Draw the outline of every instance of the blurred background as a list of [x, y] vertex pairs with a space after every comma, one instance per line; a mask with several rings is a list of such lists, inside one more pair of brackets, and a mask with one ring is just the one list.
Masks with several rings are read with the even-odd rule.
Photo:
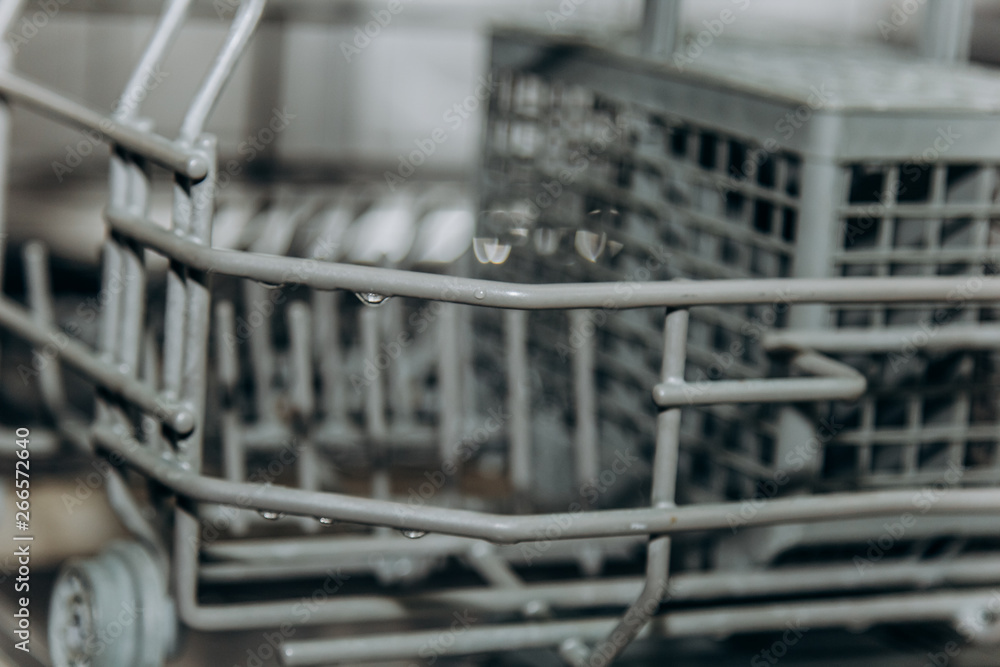
[[[474, 185], [481, 158], [484, 107], [470, 108], [466, 101], [482, 89], [489, 62], [490, 29], [496, 25], [522, 26], [555, 33], [584, 34], [596, 42], [628, 43], [636, 38], [643, 12], [643, 0], [402, 0], [402, 9], [376, 30], [364, 29], [385, 12], [386, 0], [271, 0], [263, 23], [206, 129], [219, 137], [221, 165], [236, 159], [241, 166], [226, 199], [274, 182], [305, 184], [384, 183], [385, 173], [397, 171], [402, 159], [436, 133], [443, 137], [420, 168], [420, 180]], [[97, 267], [105, 228], [99, 212], [107, 204], [107, 149], [84, 136], [15, 106], [7, 246], [6, 283], [17, 288], [21, 267], [12, 250], [29, 239], [45, 241], [55, 262], [78, 270]], [[98, 110], [110, 111], [123, 102], [117, 98], [147, 39], [161, 6], [156, 0], [68, 0], [35, 31], [20, 21], [6, 38], [15, 50], [14, 69]], [[738, 20], [728, 27], [726, 38], [914, 52], [925, 16], [920, 10], [887, 33], [883, 28], [904, 0], [747, 0]], [[161, 71], [152, 74], [143, 109], [161, 135], [175, 137], [184, 108], [228, 29], [235, 5], [227, 0], [201, 0]], [[80, 477], [75, 474], [48, 480], [47, 493], [37, 492], [37, 531], [49, 536], [33, 566], [41, 573], [74, 554], [93, 553], [114, 536], [123, 535], [104, 502], [87, 502], [76, 515], [64, 512], [63, 496], [77, 492]], [[984, 64], [1000, 63], [1000, 0], [976, 1], [969, 58]], [[230, 648], [253, 636], [192, 636], [181, 664], [194, 666], [238, 659]], [[734, 0], [702, 0], [684, 3], [682, 21], [687, 40]], [[820, 659], [828, 646], [842, 644], [847, 633], [815, 633], [798, 656]], [[168, 219], [170, 192], [161, 188], [154, 197], [153, 218]], [[731, 648], [742, 663], [758, 652], [753, 639]], [[894, 657], [900, 665], [920, 665], [926, 651]], [[704, 664], [721, 664], [712, 647], [701, 654]], [[42, 2], [30, 0], [25, 16], [41, 10]], [[971, 649], [961, 657], [971, 665], [981, 658]]]
[[[273, 0], [248, 53], [222, 97], [207, 130], [218, 135], [223, 162], [244, 147], [245, 177], [262, 180], [286, 175], [301, 181], [377, 175], [398, 167], [399, 158], [440, 127], [447, 137], [421, 167], [421, 179], [468, 179], [478, 164], [483, 109], [459, 115], [452, 108], [475, 91], [489, 61], [489, 30], [492, 25], [528, 26], [545, 31], [588, 34], [597, 41], [621, 42], [635, 35], [642, 16], [642, 0], [402, 0], [402, 9], [370, 39], [362, 31], [387, 4], [382, 0]], [[112, 109], [161, 7], [155, 0], [71, 0], [60, 7], [39, 31], [18, 23], [8, 41], [15, 45], [15, 69], [100, 110]], [[94, 217], [91, 227], [77, 218], [80, 207], [102, 207], [103, 190], [86, 188], [87, 181], [104, 179], [107, 162], [103, 148], [88, 156], [76, 156], [73, 148], [84, 136], [15, 107], [12, 176], [23, 197], [14, 195], [9, 232], [15, 242], [28, 230], [52, 238], [54, 254], [86, 261], [96, 258], [100, 224]], [[898, 0], [841, 0], [834, 2], [783, 0], [748, 0], [737, 21], [727, 27], [726, 38], [809, 44], [824, 43], [914, 50], [925, 12], [918, 10], [890, 31], [879, 28], [879, 21], [889, 22]], [[235, 5], [228, 0], [201, 1], [161, 71], [152, 76], [143, 109], [161, 133], [172, 137], [201, 73], [225, 35]], [[970, 57], [979, 62], [1000, 62], [1000, 44], [993, 38], [1000, 27], [1000, 1], [980, 0], [976, 5]], [[689, 37], [732, 4], [732, 0], [707, 0], [684, 3], [682, 20]], [[245, 142], [270, 122], [276, 109], [284, 110], [295, 119], [260, 151]], [[76, 190], [75, 196], [39, 197], [38, 192], [65, 185]], [[80, 165], [66, 170], [79, 157]]]

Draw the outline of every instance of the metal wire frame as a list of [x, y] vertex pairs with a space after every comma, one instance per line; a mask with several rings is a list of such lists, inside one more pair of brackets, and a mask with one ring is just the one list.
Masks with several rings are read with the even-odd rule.
[[[405, 504], [276, 487], [264, 489], [252, 484], [239, 484], [202, 477], [141, 448], [126, 446], [118, 435], [99, 428], [94, 431], [99, 447], [188, 499], [308, 516], [326, 516], [353, 522], [446, 533], [500, 542], [514, 542], [534, 539], [538, 531], [559, 520], [559, 516], [505, 517], [429, 507], [414, 518]], [[277, 603], [220, 608], [199, 606], [196, 601], [198, 525], [193, 516], [183, 509], [178, 515], [174, 562], [178, 579], [178, 607], [181, 618], [192, 626], [216, 629], [254, 625], [271, 625], [289, 620], [294, 606]], [[660, 509], [597, 512], [580, 516], [559, 536], [564, 539], [618, 535], [667, 535], [682, 531], [726, 528], [726, 515], [739, 511], [739, 504], [674, 508], [667, 503]], [[913, 504], [911, 491], [774, 500], [767, 503], [749, 525], [882, 515], [905, 511]], [[934, 512], [995, 512], [1000, 496], [1000, 490], [948, 491]], [[359, 607], [356, 600], [344, 599], [310, 621], [321, 622], [343, 617], [347, 609], [364, 617], [365, 609], [385, 609], [390, 600], [375, 600]], [[295, 643], [285, 648], [288, 664], [309, 664], [311, 659], [330, 646]], [[580, 627], [584, 639], [592, 638], [600, 624], [581, 626], [555, 623], [523, 646], [536, 642], [551, 643], [548, 633]], [[956, 611], [980, 600], [981, 596], [960, 596], [936, 607], [935, 617], [951, 617]], [[676, 367], [682, 364], [683, 347], [677, 349], [678, 334], [674, 333], [667, 358], [674, 369], [665, 374], [664, 383], [678, 382]], [[639, 597], [638, 609], [663, 596], [666, 572], [656, 567], [652, 592]], [[479, 652], [508, 632], [502, 628], [482, 628], [474, 645]], [[394, 639], [395, 650], [383, 646], [367, 659], [394, 654], [420, 639], [420, 634]], [[15, 306], [4, 302], [0, 307], [0, 316], [13, 311], [16, 319], [28, 317]], [[720, 382], [723, 398], [734, 396], [732, 388]], [[841, 287], [851, 293], [855, 280], [843, 279]], [[669, 316], [674, 322], [687, 311], [678, 309]], [[788, 394], [778, 391], [771, 400], [788, 400]], [[339, 646], [350, 657], [359, 649]], [[872, 613], [883, 614], [887, 609], [876, 604]], [[645, 624], [630, 623], [636, 635]], [[611, 646], [624, 649], [620, 636]], [[697, 285], [673, 284], [675, 288], [686, 289]], [[912, 599], [899, 601], [909, 609]], [[662, 414], [669, 415], [677, 409], [672, 407]], [[795, 298], [811, 298], [796, 292]], [[863, 391], [863, 383], [852, 392]], [[449, 279], [439, 278], [442, 286]]]
[[[179, 140], [171, 141], [153, 134], [148, 123], [129, 117], [107, 118], [7, 71], [0, 74], [0, 90], [6, 102], [19, 102], [69, 125], [99, 130], [116, 149], [111, 172], [110, 240], [105, 250], [105, 270], [123, 267], [136, 280], [108, 310], [101, 341], [103, 356], [71, 341], [56, 352], [61, 361], [74, 367], [101, 389], [99, 416], [90, 433], [98, 450], [159, 483], [188, 502], [206, 502], [505, 543], [531, 541], [562, 515], [505, 516], [442, 508], [424, 508], [418, 514], [397, 502], [207, 478], [200, 474], [206, 379], [210, 273], [280, 284], [295, 283], [321, 290], [345, 290], [519, 310], [553, 309], [666, 307], [664, 369], [653, 395], [659, 407], [652, 508], [592, 512], [576, 516], [556, 537], [561, 540], [618, 536], [649, 538], [649, 559], [641, 591], [617, 626], [613, 618], [473, 628], [448, 650], [452, 653], [563, 645], [563, 657], [573, 664], [607, 664], [650, 624], [663, 635], [728, 633], [779, 627], [791, 617], [806, 617], [812, 625], [860, 625], [889, 620], [951, 620], [986, 607], [992, 600], [986, 591], [743, 607], [655, 616], [669, 589], [669, 536], [685, 531], [727, 529], [727, 514], [739, 511], [739, 504], [673, 506], [680, 406], [693, 401], [683, 382], [687, 308], [708, 304], [817, 303], [933, 302], [957, 298], [980, 302], [1000, 300], [1000, 279], [984, 278], [976, 291], [967, 291], [967, 278], [755, 280], [631, 284], [627, 296], [617, 284], [519, 285], [216, 250], [208, 248], [214, 202], [215, 144], [201, 128], [263, 10], [263, 0], [241, 4], [230, 35], [184, 120]], [[199, 529], [192, 507], [180, 504], [176, 518], [173, 561], [179, 617], [191, 626], [208, 629], [276, 625], [288, 619], [293, 607], [284, 603], [202, 607], [197, 600]], [[864, 380], [855, 372], [792, 341], [779, 340], [775, 347], [794, 348], [801, 369], [828, 377], [715, 383], [699, 387], [696, 402], [819, 400], [856, 396], [864, 391]], [[912, 493], [906, 490], [765, 500], [745, 525], [753, 526], [889, 515], [912, 507]], [[138, 338], [144, 282], [143, 248], [152, 250], [170, 259], [163, 393], [137, 378]], [[421, 632], [389, 637], [287, 642], [282, 655], [286, 664], [385, 659], [415, 655], [427, 638]], [[601, 587], [518, 587], [510, 573], [481, 553], [478, 566], [496, 586], [489, 589], [493, 601], [558, 603], [560, 596], [588, 595]], [[31, 312], [2, 298], [0, 325], [39, 346], [56, 334], [47, 304], [34, 298]], [[161, 230], [145, 217], [149, 179], [146, 161], [169, 169], [177, 175], [172, 233]], [[935, 514], [995, 514], [1000, 508], [1000, 489], [946, 490], [930, 510]], [[398, 599], [371, 598], [366, 606], [351, 598], [329, 603], [308, 622], [328, 622], [346, 617], [390, 618], [400, 613]], [[155, 439], [136, 447], [121, 438], [122, 406], [133, 406], [172, 431], [172, 447]], [[142, 63], [155, 62], [167, 48], [186, 11], [187, 0], [169, 3]], [[798, 577], [758, 574], [759, 591], [778, 588], [822, 576], [812, 569]], [[640, 581], [610, 583], [617, 602], [633, 597]], [[983, 340], [979, 329], [955, 334], [956, 346]], [[928, 575], [886, 568], [887, 577], [896, 581]], [[729, 596], [738, 585], [713, 578], [717, 590]], [[949, 575], [967, 583], [971, 580], [956, 561]], [[844, 573], [831, 571], [825, 584], [836, 589]], [[144, 526], [129, 523], [139, 537], [149, 537]], [[704, 596], [709, 581], [689, 584]], [[581, 641], [601, 642], [592, 652], [582, 648]], [[0, 14], [17, 15], [7, 2]]]

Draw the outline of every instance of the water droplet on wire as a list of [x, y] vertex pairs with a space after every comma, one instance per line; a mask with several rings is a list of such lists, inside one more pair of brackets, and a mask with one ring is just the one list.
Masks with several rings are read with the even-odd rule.
[[356, 295], [359, 300], [366, 305], [377, 306], [382, 304], [388, 300], [388, 296], [372, 292], [357, 292]]
[[258, 510], [258, 512], [262, 518], [272, 521], [276, 521], [284, 517], [284, 513], [265, 510]]
[[327, 526], [333, 525], [335, 523], [335, 519], [328, 517], [316, 517], [316, 520], [321, 524]]
[[426, 531], [404, 529], [400, 531], [403, 536], [409, 539], [418, 539], [425, 536], [427, 534]]

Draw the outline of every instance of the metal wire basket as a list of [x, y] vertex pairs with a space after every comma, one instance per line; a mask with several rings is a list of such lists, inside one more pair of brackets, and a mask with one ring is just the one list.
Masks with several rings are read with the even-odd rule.
[[[1000, 298], [1000, 281], [982, 273], [977, 247], [947, 248], [962, 228], [979, 247], [991, 236], [993, 160], [991, 105], [957, 114], [911, 102], [911, 115], [831, 107], [769, 152], [753, 178], [732, 180], [725, 167], [754, 148], [775, 114], [802, 108], [798, 88], [775, 95], [772, 83], [732, 75], [731, 61], [686, 73], [600, 51], [506, 32], [493, 45], [499, 88], [491, 103], [483, 211], [474, 235], [470, 205], [454, 192], [420, 193], [403, 200], [360, 194], [280, 199], [248, 216], [217, 204], [218, 156], [203, 123], [262, 14], [263, 0], [241, 2], [228, 38], [195, 97], [176, 140], [159, 136], [132, 109], [107, 118], [7, 69], [0, 73], [1, 125], [8, 126], [8, 104], [20, 104], [73, 126], [96, 130], [112, 147], [103, 283], [108, 296], [97, 350], [60, 334], [45, 285], [44, 250], [30, 246], [30, 308], [3, 297], [0, 326], [56, 358], [36, 378], [62, 438], [112, 463], [106, 490], [135, 541], [63, 568], [51, 604], [50, 645], [56, 665], [161, 665], [176, 643], [175, 623], [208, 631], [259, 628], [284, 665], [346, 664], [552, 648], [573, 665], [610, 664], [637, 637], [721, 636], [786, 628], [791, 621], [813, 628], [937, 621], [953, 624], [971, 641], [995, 634], [999, 562], [988, 552], [935, 560], [880, 557], [865, 565], [840, 561], [735, 571], [725, 549], [754, 528], [795, 525], [801, 533], [749, 560], [768, 565], [817, 525], [838, 541], [879, 539], [884, 526], [921, 510], [914, 490], [952, 463], [961, 481], [938, 489], [920, 517], [945, 519], [950, 527], [903, 526], [907, 535], [991, 534], [1000, 499], [993, 458], [980, 475], [971, 444], [993, 438], [970, 415], [987, 388], [966, 381], [988, 370], [976, 356], [997, 342], [986, 305]], [[974, 172], [937, 161], [921, 169], [923, 200], [905, 204], [896, 184], [909, 151], [897, 129], [904, 120], [912, 137], [943, 123], [964, 123], [947, 159], [979, 164]], [[907, 392], [903, 434], [890, 430], [898, 407], [880, 407], [902, 385], [884, 372], [884, 352], [911, 340], [919, 348], [919, 386]], [[938, 431], [921, 427], [929, 397], [940, 395], [932, 353], [948, 350], [965, 393]], [[877, 176], [879, 192], [891, 192], [869, 252], [842, 245], [836, 230], [858, 228], [861, 202], [836, 193], [865, 192]], [[307, 599], [270, 599], [256, 586], [235, 599], [205, 598], [206, 585], [326, 578]], [[158, 62], [183, 23], [189, 1], [170, 0], [125, 94]], [[61, 366], [71, 367], [97, 387], [93, 420], [72, 415], [59, 393]], [[378, 247], [340, 240], [367, 227], [388, 230], [401, 215], [435, 232], [402, 254], [391, 235], [368, 233]], [[152, 165], [173, 174], [173, 214], [168, 229], [148, 218]], [[916, 342], [930, 304], [950, 302], [977, 316]], [[483, 583], [457, 584], [430, 576], [455, 556]], [[839, 409], [861, 416], [824, 441], [812, 426]], [[112, 642], [96, 640], [123, 604], [141, 612]], [[587, 173], [560, 179], [569, 151], [590, 146]], [[615, 576], [608, 562], [633, 558], [645, 551], [645, 576]], [[882, 477], [880, 445], [901, 446], [897, 475]], [[570, 576], [541, 573], [527, 582], [519, 567], [571, 564]], [[232, 221], [247, 228], [227, 250], [217, 239]], [[352, 582], [370, 574], [380, 588], [349, 593]], [[969, 181], [976, 199], [964, 205], [949, 198]], [[146, 265], [155, 255], [169, 260], [161, 282]], [[780, 465], [798, 451], [804, 462], [794, 476]], [[18, 2], [3, 3], [4, 28], [17, 16]], [[475, 257], [454, 261], [466, 233]], [[554, 176], [564, 192], [537, 200]], [[968, 74], [978, 84], [998, 88], [994, 76]], [[295, 632], [305, 626], [324, 626], [326, 635]], [[757, 318], [769, 335], [743, 329]], [[711, 362], [731, 354], [720, 374]], [[895, 217], [921, 221], [913, 231]], [[918, 236], [927, 246], [902, 248]]]

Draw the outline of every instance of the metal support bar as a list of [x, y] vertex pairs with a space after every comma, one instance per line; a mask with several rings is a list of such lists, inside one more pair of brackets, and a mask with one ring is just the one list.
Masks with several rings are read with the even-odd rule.
[[195, 422], [194, 415], [185, 407], [176, 405], [152, 391], [146, 385], [123, 373], [109, 364], [99, 360], [90, 349], [59, 331], [37, 325], [29, 313], [15, 302], [5, 297], [0, 297], [0, 325], [36, 346], [49, 346], [60, 360], [74, 368], [103, 389], [120, 396], [125, 400], [154, 415], [166, 425], [179, 433], [186, 433], [193, 429]]
[[654, 58], [665, 58], [670, 56], [675, 49], [679, 40], [681, 28], [681, 14], [682, 4], [681, 0], [646, 0], [640, 30], [640, 47], [643, 55]]
[[[492, 587], [488, 590], [501, 589], [526, 591], [527, 587], [524, 582], [511, 567], [508, 561], [499, 554], [495, 546], [482, 542], [476, 542], [466, 553], [465, 557], [470, 566]], [[552, 611], [550, 607], [545, 601], [534, 598], [525, 601], [517, 611], [527, 618], [536, 619], [551, 617]]]
[[573, 373], [575, 437], [574, 461], [576, 484], [581, 485], [594, 479], [600, 472], [600, 463], [597, 398], [595, 368], [596, 346], [594, 325], [591, 312], [586, 310], [573, 310], [569, 312], [570, 340], [573, 352]]
[[967, 60], [969, 55], [974, 5], [973, 0], [930, 0], [925, 12], [923, 30], [919, 46], [921, 55], [943, 62], [953, 62]]
[[[942, 562], [915, 561], [911, 559], [889, 559], [872, 564], [860, 578], [856, 565], [783, 566], [772, 570], [684, 572], [671, 575], [668, 596], [671, 601], [733, 599], [890, 588], [927, 590], [936, 587], [1000, 584], [1000, 557], [958, 556]], [[584, 581], [578, 580], [525, 584], [515, 594], [508, 588], [498, 589], [494, 579], [491, 587], [465, 587], [384, 597], [396, 602], [400, 610], [415, 610], [420, 607], [459, 608], [464, 607], [502, 612], [520, 611], [533, 600], [561, 609], [619, 606], [625, 607], [635, 600], [645, 584], [642, 577], [614, 577]], [[326, 576], [332, 565], [330, 554], [336, 550], [335, 568], [345, 574], [372, 572], [371, 553], [381, 553], [379, 546], [391, 540], [376, 538], [367, 540], [371, 550], [363, 554], [349, 553], [343, 556], [336, 545], [320, 560], [302, 564], [288, 559], [263, 560], [253, 563], [205, 563], [200, 567], [199, 580], [204, 582], [236, 583], [250, 581], [271, 581]], [[396, 545], [385, 555], [412, 556], [459, 556], [469, 553], [468, 540], [445, 538], [460, 544], [457, 548], [444, 549], [448, 544], [414, 552], [411, 545]], [[517, 555], [507, 547], [498, 547], [496, 556], [506, 562]], [[345, 596], [338, 601], [347, 606], [356, 600], [368, 600], [367, 596]], [[381, 616], [353, 618], [362, 621], [392, 620]]]
[[933, 303], [957, 298], [969, 302], [1000, 301], [1000, 277], [975, 277], [977, 287], [971, 290], [969, 276], [935, 277], [709, 280], [684, 282], [630, 282], [624, 290], [622, 283], [519, 284], [457, 277], [233, 251], [198, 246], [159, 227], [156, 223], [112, 209], [105, 214], [112, 228], [159, 253], [194, 268], [274, 284], [300, 284], [323, 290], [341, 289], [498, 308], [532, 310], [587, 308], [613, 308], [626, 309], [656, 306], [680, 308], [707, 305], [771, 304], [780, 299], [787, 303], [865, 304], [891, 301], [901, 303]]
[[[129, 101], [146, 99], [145, 89], [148, 84], [149, 76], [158, 68], [177, 36], [187, 16], [191, 0], [169, 0], [166, 4], [143, 54], [127, 82], [120, 99]], [[139, 113], [139, 104], [122, 104], [116, 110], [114, 119], [125, 122], [133, 118]]]
[[[979, 589], [973, 591], [887, 595], [878, 597], [763, 604], [717, 609], [675, 611], [655, 617], [650, 627], [640, 634], [661, 637], [729, 636], [733, 634], [785, 630], [789, 621], [810, 628], [861, 628], [897, 622], [956, 622], [967, 613], [985, 610], [996, 604], [996, 591]], [[615, 618], [585, 618], [565, 621], [469, 627], [450, 635], [455, 641], [446, 645], [439, 641], [441, 629], [398, 634], [285, 642], [280, 654], [282, 664], [291, 667], [413, 659], [429, 644], [438, 647], [437, 657], [559, 646], [569, 636], [591, 641], [607, 635], [615, 626]], [[591, 664], [609, 664], [602, 655], [599, 663], [591, 658]]]
[[0, 71], [0, 95], [12, 102], [16, 102], [63, 123], [92, 132], [102, 140], [146, 157], [155, 164], [195, 180], [200, 180], [206, 176], [208, 167], [206, 156], [194, 150], [155, 134], [138, 130], [50, 90], [43, 86], [11, 72]]
[[527, 340], [527, 313], [520, 310], [511, 310], [503, 313], [503, 321], [505, 356], [507, 360], [507, 393], [506, 400], [511, 419], [511, 425], [509, 429], [508, 474], [516, 494], [521, 499], [526, 498], [530, 492], [532, 477], [532, 441], [530, 407], [530, 387], [528, 373]]
[[[667, 590], [671, 544], [670, 537], [665, 535], [652, 535], [648, 546], [645, 582], [642, 592], [615, 627], [591, 652], [591, 661], [598, 659], [603, 664], [610, 664], [623, 652], [655, 614]], [[656, 445], [653, 463], [651, 501], [653, 508], [671, 509], [674, 505], [680, 439], [681, 411], [679, 406], [669, 406], [657, 415]], [[663, 385], [671, 386], [684, 384], [689, 310], [682, 309], [668, 312], [665, 319], [663, 355], [661, 375]]]
[[654, 400], [660, 408], [690, 405], [708, 405], [726, 403], [750, 403], [795, 402], [831, 400], [855, 400], [863, 394], [867, 387], [866, 378], [849, 366], [815, 353], [801, 350], [791, 362], [803, 370], [823, 375], [826, 377], [808, 378], [757, 379], [687, 383], [682, 379], [657, 385], [653, 391]]
[[821, 352], [832, 353], [868, 353], [901, 351], [909, 347], [928, 352], [960, 350], [983, 350], [1000, 349], [1000, 327], [986, 324], [959, 324], [940, 326], [928, 321], [927, 327], [888, 327], [880, 329], [847, 328], [839, 329], [774, 331], [763, 335], [763, 346], [770, 351], [784, 351], [804, 347]]
[[[50, 283], [48, 254], [44, 245], [38, 242], [32, 242], [25, 245], [23, 251], [29, 305], [35, 321], [39, 326], [53, 329], [57, 327]], [[62, 414], [66, 403], [61, 367], [56, 363], [43, 365], [39, 371], [39, 385], [44, 405], [49, 412], [57, 417]]]
[[441, 462], [453, 465], [459, 464], [460, 442], [462, 427], [462, 419], [465, 413], [463, 406], [467, 399], [463, 396], [461, 377], [463, 372], [460, 353], [461, 338], [460, 325], [460, 313], [454, 304], [443, 304], [438, 318], [437, 383], [440, 394], [439, 454]]
[[[671, 577], [668, 598], [674, 602], [792, 595], [807, 592], [847, 592], [859, 589], [986, 585], [1000, 582], [1000, 558], [960, 557], [946, 563], [883, 561], [872, 565], [861, 579], [854, 565], [786, 567], [771, 571], [719, 573], [684, 572]], [[644, 581], [637, 576], [585, 582], [576, 581], [525, 585], [520, 588], [473, 587], [389, 596], [354, 595], [317, 602], [317, 607], [306, 623], [312, 625], [343, 622], [366, 622], [400, 620], [434, 610], [470, 609], [497, 612], [519, 612], [535, 601], [557, 609], [579, 609], [629, 605], [641, 591]], [[415, 543], [393, 538], [340, 539], [344, 547], [329, 546], [320, 566], [311, 571], [302, 570], [300, 576], [328, 576], [332, 569], [348, 574], [370, 568], [370, 553], [423, 556], [468, 554], [469, 541], [443, 536], [429, 536]], [[204, 629], [223, 629], [276, 626], [286, 621], [299, 623], [294, 600], [281, 602], [199, 607], [199, 620], [210, 619], [211, 627], [195, 626]], [[202, 565], [200, 580], [213, 582], [216, 569], [239, 564]], [[277, 558], [261, 562], [273, 575], [279, 562], [283, 569], [294, 569], [288, 558]], [[499, 547], [498, 554], [509, 558], [516, 548]], [[250, 547], [252, 542], [240, 541], [239, 548]], [[331, 562], [329, 553], [337, 552], [336, 562]], [[224, 577], [218, 581], [243, 581]], [[215, 553], [217, 545], [212, 545], [208, 551]]]
[[[312, 492], [294, 488], [234, 482], [197, 475], [140, 448], [127, 446], [112, 434], [97, 428], [94, 435], [99, 447], [112, 454], [118, 454], [127, 465], [156, 480], [179, 495], [193, 500], [302, 516], [323, 516], [346, 522], [468, 537], [502, 543], [533, 541], [549, 527], [566, 523], [565, 515], [551, 514], [512, 516], [427, 506], [414, 513], [407, 503], [328, 493]], [[681, 533], [692, 531], [729, 529], [731, 517], [740, 515], [742, 504], [733, 502], [705, 504], [677, 507], [595, 511], [577, 515], [560, 532], [559, 539]], [[771, 525], [891, 515], [913, 510], [913, 490], [893, 490], [779, 498], [762, 502], [755, 515], [745, 521], [747, 526]], [[1000, 488], [946, 489], [928, 512], [936, 514], [991, 514], [1000, 510]]]
[[189, 107], [181, 127], [179, 141], [186, 144], [195, 141], [202, 134], [204, 125], [211, 113], [222, 91], [233, 72], [259, 22], [267, 0], [242, 0], [232, 22], [229, 33], [209, 71]]
[[[187, 269], [184, 276], [185, 322], [181, 382], [179, 398], [191, 411], [194, 417], [195, 427], [176, 442], [180, 458], [196, 472], [201, 469], [205, 418], [205, 401], [208, 379], [208, 343], [211, 313], [210, 272]], [[198, 138], [194, 144], [208, 156], [209, 166], [206, 178], [198, 183], [185, 182], [180, 176], [174, 186], [175, 210], [186, 217], [185, 225], [192, 243], [207, 246], [211, 244], [212, 222], [215, 212], [215, 180], [217, 152], [216, 138], [210, 134]]]

